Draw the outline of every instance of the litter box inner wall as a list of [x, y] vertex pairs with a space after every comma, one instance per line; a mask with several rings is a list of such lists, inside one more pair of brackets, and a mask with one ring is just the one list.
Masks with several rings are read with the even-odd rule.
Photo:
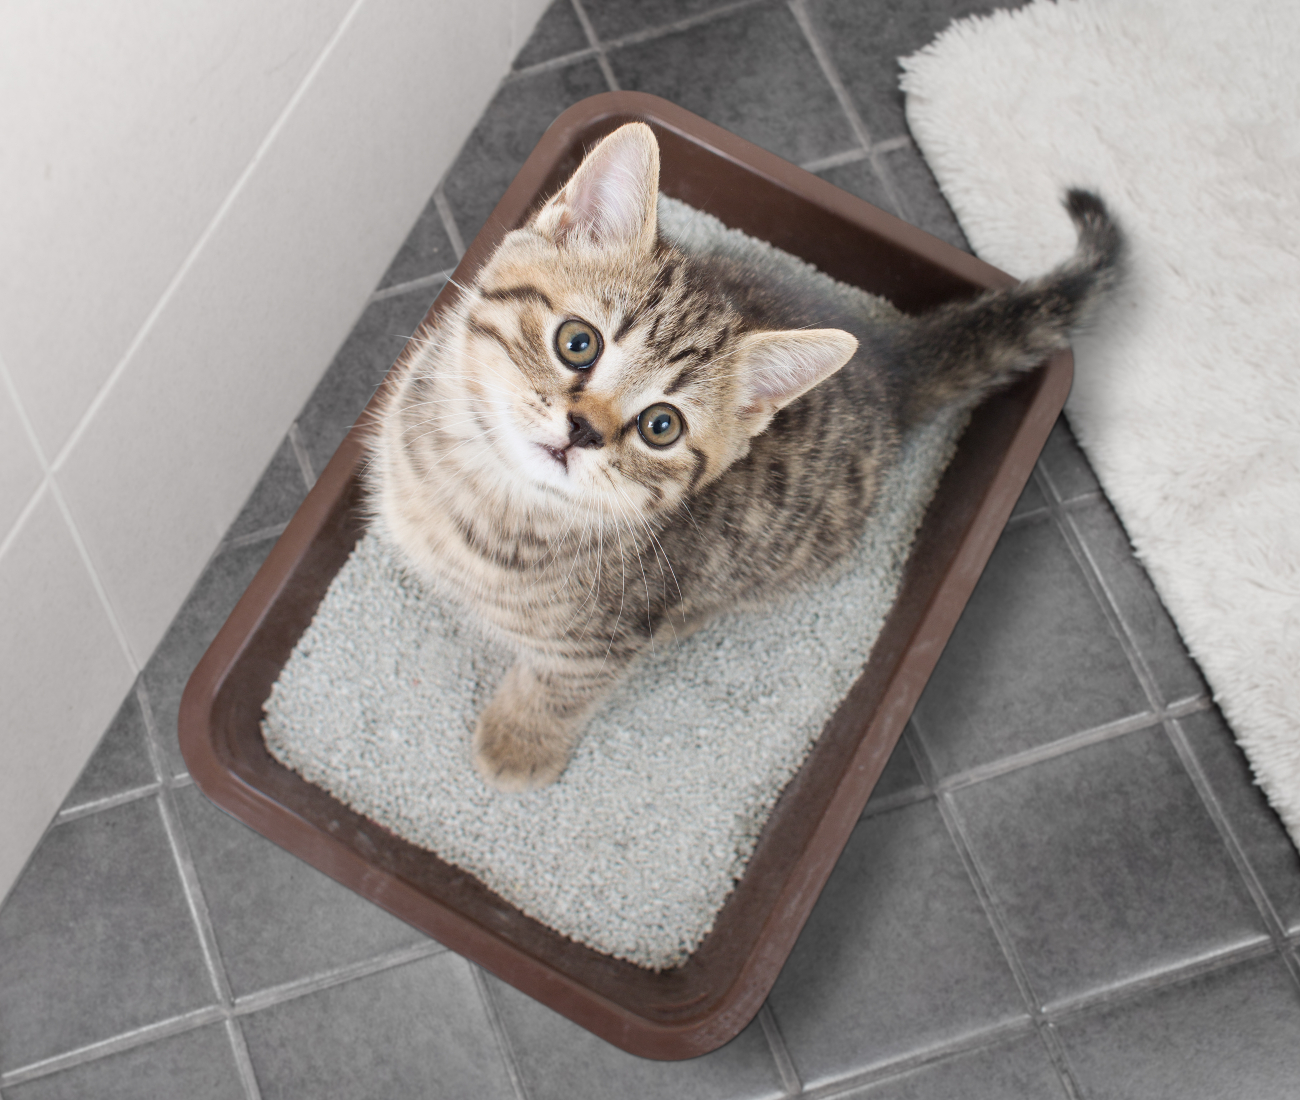
[[[780, 874], [803, 850], [812, 830], [784, 823], [784, 797], [762, 838], [741, 888], [720, 914], [718, 929], [682, 970], [657, 975], [567, 943], [492, 897], [485, 889], [466, 886], [467, 877], [362, 818], [271, 761], [258, 734], [261, 707], [275, 676], [361, 528], [343, 521], [314, 553], [308, 583], [290, 582], [261, 618], [263, 626], [240, 655], [238, 678], [250, 674], [259, 692], [222, 692], [214, 710], [228, 762], [248, 784], [245, 802], [279, 801], [298, 817], [300, 836], [313, 835], [316, 866], [338, 864], [338, 843], [355, 852], [355, 864], [383, 866], [415, 889], [459, 910], [468, 924], [486, 916], [494, 932], [534, 957], [562, 968], [613, 1002], [663, 1019], [702, 1015], [717, 998], [717, 972], [738, 973], [763, 921], [742, 911], [756, 896], [780, 891]], [[909, 257], [890, 237], [844, 221], [775, 181], [718, 158], [668, 127], [658, 127], [664, 150], [664, 190], [755, 236], [765, 237], [836, 275], [913, 308], [980, 285], [945, 265]], [[555, 190], [584, 148], [630, 117], [622, 113], [586, 126], [569, 140], [568, 165], [525, 169], [492, 220], [498, 226], [519, 224], [540, 193], [536, 181], [544, 174]], [[835, 785], [872, 697], [877, 697], [890, 676], [882, 667], [870, 678], [876, 691], [855, 690], [831, 724], [829, 748], [843, 740], [842, 751], [817, 755], [815, 765], [795, 780], [798, 787]], [[323, 493], [340, 492], [340, 481], [355, 495], [355, 470], [359, 447], [353, 432], [317, 488]], [[469, 278], [496, 242], [480, 237], [462, 265], [459, 279]], [[375, 898], [432, 932], [427, 913], [417, 914], [406, 897]], [[905, 643], [923, 607], [904, 623], [891, 616], [885, 635]], [[999, 455], [967, 456], [964, 441], [956, 464], [986, 470], [997, 465]], [[943, 566], [929, 561], [925, 573], [942, 576]], [[803, 218], [817, 223], [819, 231], [809, 239]], [[934, 514], [955, 468], [941, 487]], [[272, 817], [265, 807], [255, 817]]]

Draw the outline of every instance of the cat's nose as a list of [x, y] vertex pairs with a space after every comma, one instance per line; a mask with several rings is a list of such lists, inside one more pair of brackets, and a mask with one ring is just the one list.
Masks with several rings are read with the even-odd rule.
[[597, 448], [603, 446], [604, 436], [587, 419], [579, 415], [570, 413], [568, 419], [570, 428], [569, 433], [569, 446]]

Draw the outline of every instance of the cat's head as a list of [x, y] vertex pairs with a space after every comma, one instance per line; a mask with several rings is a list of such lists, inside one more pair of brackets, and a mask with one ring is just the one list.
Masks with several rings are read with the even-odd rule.
[[504, 477], [517, 479], [516, 491], [582, 507], [601, 515], [628, 516], [672, 508], [744, 455], [778, 410], [841, 367], [855, 352], [857, 340], [840, 330], [755, 331], [687, 258], [658, 239], [656, 228], [659, 150], [650, 127], [632, 122], [609, 135], [590, 152], [564, 187], [524, 227], [507, 235], [478, 277], [460, 313], [455, 370], [475, 399]]

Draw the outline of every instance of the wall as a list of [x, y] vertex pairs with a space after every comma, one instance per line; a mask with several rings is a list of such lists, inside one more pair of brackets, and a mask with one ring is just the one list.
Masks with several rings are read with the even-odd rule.
[[0, 895], [5, 894], [193, 583], [543, 9], [545, 0], [222, 0], [46, 3], [30, 0], [0, 7], [0, 394], [0, 868]]

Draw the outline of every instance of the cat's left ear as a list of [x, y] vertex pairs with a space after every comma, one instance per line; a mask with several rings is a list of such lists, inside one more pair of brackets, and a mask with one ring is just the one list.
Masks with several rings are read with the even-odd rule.
[[565, 187], [541, 209], [534, 224], [536, 229], [560, 245], [635, 246], [648, 251], [655, 245], [659, 163], [659, 149], [651, 128], [643, 123], [628, 123], [604, 138], [585, 158]]
[[754, 332], [746, 337], [739, 350], [738, 365], [742, 387], [738, 411], [753, 435], [763, 430], [777, 411], [840, 369], [858, 349], [858, 340], [846, 331], [834, 329]]

